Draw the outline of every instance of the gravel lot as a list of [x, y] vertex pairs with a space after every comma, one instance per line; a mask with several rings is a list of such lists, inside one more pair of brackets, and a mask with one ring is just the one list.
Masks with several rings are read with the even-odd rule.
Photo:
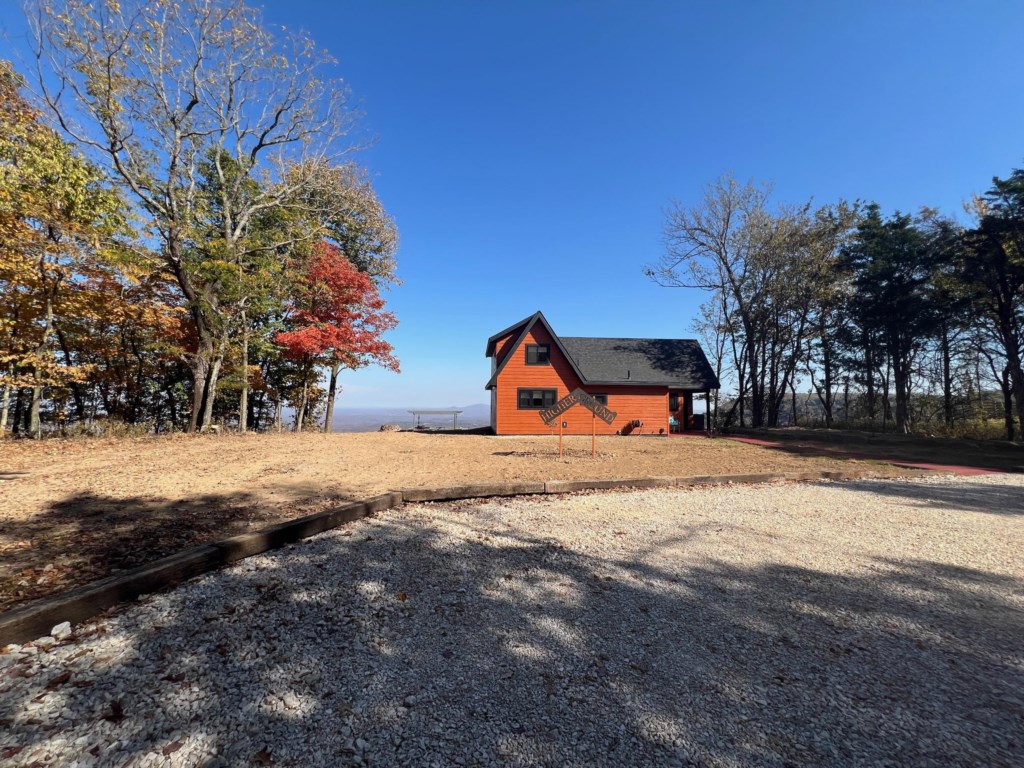
[[407, 506], [273, 553], [259, 556], [78, 628], [73, 636], [15, 648], [0, 656], [0, 763], [7, 765], [610, 765], [965, 765], [1020, 766], [1024, 760], [1024, 477], [988, 476], [608, 493]]

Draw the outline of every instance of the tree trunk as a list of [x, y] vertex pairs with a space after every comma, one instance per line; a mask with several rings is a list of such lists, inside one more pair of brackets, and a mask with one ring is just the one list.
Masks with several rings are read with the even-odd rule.
[[902, 365], [895, 365], [893, 372], [893, 376], [895, 391], [896, 408], [895, 411], [895, 428], [898, 433], [903, 434], [909, 434], [909, 416], [907, 382], [907, 377]]
[[760, 374], [757, 345], [753, 344], [754, 336], [752, 328], [745, 327], [749, 341], [747, 346], [748, 358], [748, 374], [750, 385], [751, 419], [751, 427], [759, 428], [764, 426], [762, 388], [759, 383]]
[[874, 357], [870, 339], [866, 333], [862, 336], [865, 347], [865, 370], [866, 402], [869, 420], [873, 423], [877, 415], [877, 395], [875, 387], [874, 369]]
[[303, 383], [300, 407], [297, 410], [295, 420], [295, 432], [301, 432], [303, 428], [304, 418], [308, 400], [308, 382], [304, 381]]
[[1013, 403], [1012, 388], [1009, 367], [1004, 368], [1000, 382], [1003, 398], [1004, 418], [1007, 440], [1012, 441], [1015, 439], [1015, 427]]
[[11, 388], [9, 384], [4, 384], [0, 393], [0, 437], [6, 431], [8, 420], [10, 394]]
[[952, 377], [951, 366], [951, 350], [948, 323], [942, 322], [940, 335], [942, 372], [943, 402], [944, 421], [947, 428], [952, 427], [953, 419]]
[[827, 341], [823, 338], [822, 352], [824, 384], [824, 390], [825, 396], [822, 404], [825, 412], [825, 424], [827, 429], [833, 428], [833, 412], [834, 408], [833, 387], [833, 378], [831, 348]]
[[[204, 420], [204, 415], [212, 410], [212, 398], [208, 392], [215, 353], [215, 339], [214, 328], [205, 308], [210, 306], [209, 297], [204, 297], [201, 291], [193, 282], [192, 276], [184, 269], [181, 251], [181, 243], [176, 233], [169, 233], [167, 241], [168, 262], [187, 302], [197, 338], [197, 347], [189, 362], [189, 370], [193, 385], [192, 401], [189, 422], [189, 431], [194, 432], [208, 425]], [[212, 377], [212, 383], [216, 385], [216, 377]]]
[[[31, 437], [36, 438], [41, 437], [40, 407], [43, 390], [43, 385], [36, 385], [31, 390], [31, 397], [28, 420], [28, 432]], [[36, 377], [38, 380], [38, 371]]]
[[26, 414], [27, 412], [25, 394], [26, 390], [23, 388], [18, 388], [15, 393], [14, 400], [14, 408], [12, 422], [12, 433], [16, 435], [22, 434], [26, 429]]
[[206, 346], [201, 340], [199, 348], [190, 363], [189, 368], [193, 384], [192, 401], [189, 424], [189, 432], [199, 431], [204, 425], [202, 419], [206, 399], [211, 353], [202, 347]]
[[327, 400], [327, 409], [325, 417], [325, 433], [331, 433], [332, 429], [334, 408], [337, 388], [337, 379], [341, 366], [340, 362], [335, 361], [332, 366], [330, 374], [329, 385]]
[[243, 327], [242, 352], [242, 359], [241, 363], [242, 371], [242, 384], [240, 393], [239, 408], [239, 431], [244, 434], [247, 431], [248, 423], [248, 400], [249, 388], [248, 365], [248, 349], [249, 345], [248, 336], [248, 329], [246, 323], [246, 312], [243, 310], [241, 315]]
[[206, 395], [202, 417], [202, 429], [208, 429], [212, 424], [212, 415], [213, 407], [216, 396], [216, 391], [219, 375], [223, 360], [225, 343], [222, 341], [220, 349], [211, 366], [205, 389]]
[[882, 395], [882, 431], [886, 433], [892, 414], [892, 405], [890, 396], [890, 392], [892, 377], [892, 372], [889, 359], [887, 357], [886, 362], [886, 369], [882, 381], [883, 390]]
[[266, 393], [260, 390], [254, 397], [249, 398], [248, 407], [248, 419], [247, 423], [250, 429], [257, 432], [263, 430], [264, 420], [263, 418], [266, 401]]

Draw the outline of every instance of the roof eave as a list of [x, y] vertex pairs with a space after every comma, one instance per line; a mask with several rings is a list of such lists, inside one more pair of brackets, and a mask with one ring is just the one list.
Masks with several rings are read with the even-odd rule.
[[532, 315], [491, 336], [487, 341], [485, 353], [485, 357], [492, 357], [495, 353], [495, 348], [498, 341], [525, 325], [532, 325], [538, 317], [544, 317], [539, 310]]

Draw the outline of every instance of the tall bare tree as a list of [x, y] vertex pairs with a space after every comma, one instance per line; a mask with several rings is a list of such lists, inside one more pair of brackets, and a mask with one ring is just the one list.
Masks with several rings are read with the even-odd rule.
[[645, 274], [662, 286], [704, 289], [729, 305], [734, 348], [742, 349], [743, 361], [738, 371], [740, 402], [748, 392], [753, 427], [776, 423], [781, 402], [792, 381], [807, 325], [807, 312], [796, 303], [801, 296], [795, 283], [796, 272], [804, 268], [800, 257], [805, 247], [808, 207], [768, 209], [769, 189], [764, 185], [742, 184], [728, 174], [708, 186], [700, 203], [688, 208], [677, 202], [668, 211], [665, 229], [666, 251], [658, 263], [645, 268]]

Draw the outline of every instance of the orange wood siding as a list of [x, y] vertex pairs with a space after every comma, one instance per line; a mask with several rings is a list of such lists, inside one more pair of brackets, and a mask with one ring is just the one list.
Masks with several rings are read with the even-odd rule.
[[518, 336], [519, 330], [504, 337], [497, 342], [495, 346], [495, 353], [494, 358], [496, 365], [500, 365], [510, 350], [515, 340]]
[[[497, 434], [557, 434], [557, 424], [550, 428], [541, 420], [538, 409], [518, 409], [518, 389], [557, 389], [556, 401], [582, 385], [569, 364], [554, 344], [546, 330], [538, 323], [516, 349], [508, 351], [507, 346], [512, 341], [503, 339], [496, 348], [496, 354], [513, 354], [496, 381], [496, 421], [495, 430]], [[668, 432], [668, 387], [603, 387], [591, 386], [582, 388], [593, 394], [608, 394], [608, 407], [618, 415], [612, 426], [596, 420], [597, 434], [612, 434], [625, 428], [634, 420], [643, 421], [642, 434], [658, 434], [660, 428]], [[567, 422], [566, 434], [590, 434], [593, 420], [591, 412], [577, 405], [558, 419]], [[550, 344], [550, 365], [526, 365], [526, 344]]]

